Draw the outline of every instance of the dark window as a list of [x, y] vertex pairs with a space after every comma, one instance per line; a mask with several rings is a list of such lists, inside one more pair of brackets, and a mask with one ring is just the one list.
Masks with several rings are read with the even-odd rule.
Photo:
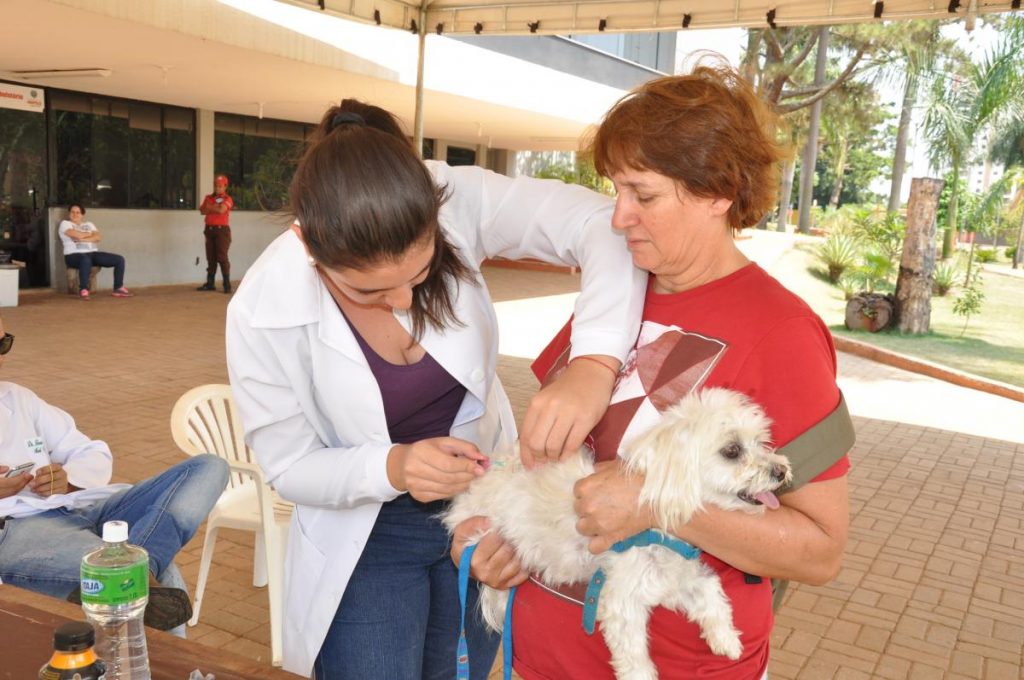
[[195, 153], [194, 112], [189, 109], [116, 99], [80, 93], [51, 92], [49, 111], [54, 143], [56, 176], [53, 195], [56, 203], [81, 202], [88, 207], [96, 206], [122, 208], [175, 208], [190, 209], [195, 207]]
[[435, 148], [434, 139], [428, 138], [423, 138], [422, 156], [423, 160], [429, 160], [434, 158]]
[[45, 116], [38, 112], [0, 108], [0, 264], [12, 259], [26, 263], [26, 268], [19, 270], [19, 287], [49, 286], [48, 234], [46, 204], [46, 153]]
[[475, 165], [476, 161], [476, 152], [474, 149], [452, 146], [448, 146], [446, 160], [449, 165], [456, 166]]
[[288, 188], [297, 163], [305, 147], [305, 143], [315, 130], [315, 126], [301, 123], [265, 119], [218, 113], [215, 117], [215, 172], [226, 174], [230, 181], [229, 192], [237, 209], [270, 211], [282, 209], [287, 205]]

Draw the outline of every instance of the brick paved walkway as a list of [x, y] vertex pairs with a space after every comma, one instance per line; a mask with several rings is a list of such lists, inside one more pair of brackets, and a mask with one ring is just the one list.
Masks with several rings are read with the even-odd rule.
[[[1021, 678], [1024, 640], [1024, 443], [1024, 404], [1013, 404], [847, 356], [840, 356], [841, 381], [855, 415], [859, 441], [851, 455], [851, 536], [842, 573], [829, 587], [793, 587], [780, 611], [773, 639], [771, 678]], [[0, 372], [0, 378], [22, 383], [73, 414], [84, 432], [109, 442], [115, 454], [115, 481], [137, 481], [182, 459], [170, 438], [168, 418], [175, 399], [194, 384], [226, 381], [222, 328], [227, 296], [179, 287], [141, 289], [139, 297], [125, 301], [102, 296], [88, 303], [50, 293], [21, 295], [21, 306], [2, 310], [8, 331], [18, 336], [15, 348]], [[243, 532], [221, 531], [200, 624], [189, 631], [193, 639], [261, 659], [269, 659], [269, 621], [265, 591], [251, 586], [252, 538]], [[520, 414], [534, 386], [525, 357], [535, 339], [549, 335], [538, 323], [557, 324], [576, 285], [579, 276], [492, 269], [487, 277], [503, 319], [503, 353], [498, 368]], [[190, 585], [195, 582], [202, 539], [198, 537], [187, 546], [178, 560]], [[993, 411], [1002, 425], [991, 440], [970, 429]], [[524, 318], [521, 297], [550, 296], [533, 303], [531, 316]]]

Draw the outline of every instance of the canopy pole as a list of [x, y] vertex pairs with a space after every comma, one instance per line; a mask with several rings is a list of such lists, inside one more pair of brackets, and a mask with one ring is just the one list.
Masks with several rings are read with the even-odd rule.
[[414, 145], [417, 155], [423, 157], [423, 116], [424, 82], [424, 67], [427, 12], [426, 8], [427, 0], [422, 1], [419, 13], [419, 20], [417, 25], [419, 42], [415, 102], [414, 129]]

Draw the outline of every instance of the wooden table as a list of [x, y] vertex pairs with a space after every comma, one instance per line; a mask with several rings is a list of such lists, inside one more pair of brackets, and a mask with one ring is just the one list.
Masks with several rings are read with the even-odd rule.
[[[84, 620], [84, 614], [79, 606], [9, 585], [0, 585], [0, 680], [30, 680], [36, 678], [40, 667], [47, 662], [52, 652], [53, 633], [58, 626], [69, 620]], [[253, 661], [225, 650], [209, 647], [173, 636], [167, 633], [146, 628], [152, 680], [187, 680], [191, 671], [198, 668], [204, 673], [213, 673], [217, 680], [297, 680], [300, 676]]]

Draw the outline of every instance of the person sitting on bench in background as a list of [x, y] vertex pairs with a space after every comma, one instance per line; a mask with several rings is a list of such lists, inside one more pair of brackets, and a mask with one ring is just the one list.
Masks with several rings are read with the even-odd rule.
[[82, 300], [90, 300], [89, 281], [92, 267], [112, 267], [114, 271], [114, 288], [111, 296], [122, 298], [132, 297], [134, 294], [124, 287], [125, 258], [120, 255], [99, 250], [98, 245], [101, 239], [100, 230], [91, 222], [83, 221], [86, 211], [80, 204], [70, 204], [68, 211], [68, 218], [60, 223], [58, 231], [63, 245], [65, 264], [70, 269], [77, 269], [79, 273], [79, 295]]
[[[144, 620], [147, 626], [184, 636], [184, 624], [192, 613], [186, 585], [173, 560], [184, 545], [191, 539], [224, 490], [228, 480], [228, 466], [223, 459], [207, 454], [191, 457], [152, 477], [133, 485], [112, 483], [112, 453], [105, 442], [84, 436], [68, 413], [44, 401], [28, 388], [0, 380], [0, 582], [80, 603], [80, 562], [84, 555], [102, 546], [102, 528], [105, 521], [120, 520], [129, 523], [129, 543], [143, 547], [149, 553], [151, 586]], [[0, 366], [13, 345], [14, 336], [7, 334], [0, 316]]]

